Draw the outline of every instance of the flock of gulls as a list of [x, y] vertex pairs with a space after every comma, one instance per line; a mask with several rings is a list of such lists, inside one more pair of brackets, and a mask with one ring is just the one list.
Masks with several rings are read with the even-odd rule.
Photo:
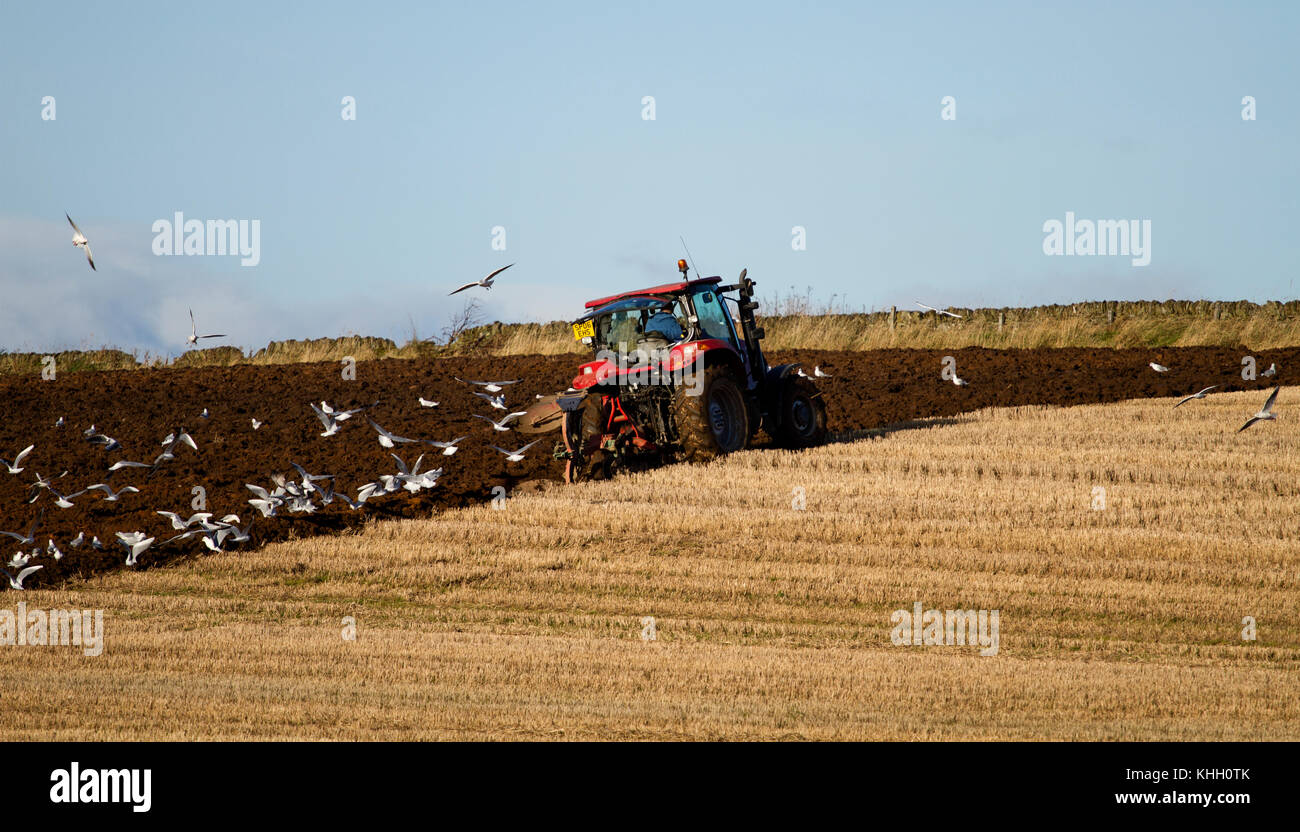
[[[447, 441], [399, 436], [384, 428], [369, 415], [379, 404], [340, 410], [323, 401], [309, 404], [312, 413], [324, 429], [318, 435], [324, 438], [337, 436], [354, 417], [363, 417], [383, 449], [389, 449], [397, 468], [357, 487], [354, 496], [336, 488], [335, 475], [309, 472], [296, 462], [289, 462], [294, 474], [275, 473], [266, 485], [247, 483], [248, 503], [261, 519], [300, 513], [310, 514], [337, 500], [355, 512], [369, 501], [400, 492], [417, 493], [437, 486], [444, 469], [425, 464], [426, 451], [410, 462], [392, 451], [400, 445], [425, 446], [438, 450], [440, 456], [453, 456], [468, 436], [459, 436]], [[199, 444], [185, 428], [174, 428], [158, 443], [159, 453], [149, 462], [120, 459], [107, 466], [103, 480], [74, 490], [61, 485], [69, 471], [50, 478], [34, 471], [26, 502], [31, 505], [45, 498], [58, 510], [73, 508], [78, 500], [93, 494], [99, 501], [118, 503], [141, 491], [136, 485], [113, 485], [109, 480], [118, 471], [134, 471], [148, 476], [183, 453], [199, 452]], [[200, 511], [185, 517], [171, 510], [154, 511], [169, 522], [173, 534], [162, 540], [138, 530], [116, 532], [110, 544], [122, 548], [126, 566], [135, 566], [141, 555], [152, 548], [191, 540], [210, 552], [224, 552], [230, 544], [246, 543], [251, 539], [252, 521], [246, 524], [233, 512], [217, 518], [214, 512]], [[0, 536], [14, 539], [20, 549], [0, 568], [13, 590], [22, 590], [27, 579], [46, 565], [32, 562], [42, 559], [61, 560], [65, 550], [77, 550], [84, 546], [104, 552], [111, 545], [82, 531], [61, 544], [49, 536], [42, 546], [37, 535], [45, 515], [44, 507], [26, 532], [0, 530]], [[499, 419], [470, 414], [491, 423], [494, 432], [509, 432], [511, 423], [526, 412], [507, 410], [505, 390], [522, 379], [501, 381], [455, 380], [488, 392], [473, 391], [494, 409], [509, 411]], [[0, 458], [0, 475], [17, 476], [28, 470], [35, 445], [26, 446], [11, 459]], [[82, 440], [107, 452], [122, 450], [122, 444], [92, 424], [82, 432]], [[519, 463], [541, 438], [514, 450], [488, 444], [510, 463]], [[436, 407], [440, 403], [419, 397], [420, 407]], [[60, 416], [54, 427], [63, 427], [68, 423]], [[253, 418], [254, 431], [264, 424]], [[210, 418], [206, 407], [200, 417]]]
[[[1280, 390], [1280, 385], [1276, 385], [1261, 409], [1247, 420], [1236, 432], [1240, 433], [1260, 421], [1274, 421], [1277, 417], [1273, 410]], [[1190, 401], [1204, 399], [1212, 390], [1217, 389], [1219, 385], [1211, 385], [1180, 399], [1173, 407], [1177, 408]], [[1277, 376], [1277, 363], [1271, 363], [1269, 368], [1260, 374], [1263, 378], [1272, 378]], [[1165, 373], [1170, 371], [1170, 367], [1151, 361], [1148, 366], [1157, 373]]]

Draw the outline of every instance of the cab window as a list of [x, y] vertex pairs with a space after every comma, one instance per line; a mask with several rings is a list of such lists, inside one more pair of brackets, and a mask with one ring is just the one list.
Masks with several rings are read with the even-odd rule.
[[703, 291], [694, 295], [694, 305], [700, 331], [703, 336], [725, 340], [735, 345], [736, 340], [731, 327], [730, 315], [718, 296], [713, 291]]

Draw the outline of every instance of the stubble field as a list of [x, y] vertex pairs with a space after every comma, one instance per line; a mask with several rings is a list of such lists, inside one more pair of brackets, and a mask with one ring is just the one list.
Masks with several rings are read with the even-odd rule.
[[[1283, 387], [1277, 421], [1233, 432], [1263, 401], [1258, 391], [1217, 394], [1174, 410], [1166, 397], [1090, 406], [986, 409], [885, 430], [800, 453], [756, 449], [706, 466], [675, 466], [610, 482], [520, 490], [494, 510], [487, 501], [329, 536], [273, 542], [256, 550], [198, 557], [145, 571], [116, 571], [21, 593], [28, 607], [104, 609], [106, 642], [98, 658], [69, 647], [0, 647], [3, 739], [306, 738], [343, 739], [1295, 739], [1300, 737], [1300, 428], [1287, 414], [1300, 389]], [[924, 608], [999, 610], [999, 650], [991, 657], [970, 646], [895, 646], [891, 612]], [[1255, 640], [1242, 639], [1247, 617], [1255, 621]]]

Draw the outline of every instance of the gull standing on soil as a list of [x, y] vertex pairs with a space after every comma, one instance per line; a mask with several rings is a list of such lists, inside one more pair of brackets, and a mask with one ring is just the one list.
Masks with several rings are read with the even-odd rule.
[[52, 538], [49, 538], [47, 543], [46, 552], [49, 555], [54, 558], [55, 561], [59, 561], [63, 557], [63, 553], [58, 548]]
[[79, 548], [85, 541], [84, 531], [78, 533], [78, 535], [69, 542], [70, 548]]
[[481, 280], [465, 284], [451, 292], [449, 296], [477, 286], [489, 290], [492, 288], [493, 282], [497, 275], [514, 265], [513, 263], [494, 271]]
[[1, 569], [9, 579], [9, 584], [12, 589], [19, 591], [24, 589], [23, 584], [24, 580], [32, 574], [44, 568], [43, 564], [24, 568], [15, 576], [6, 570]]
[[1249, 419], [1237, 432], [1241, 432], [1248, 428], [1257, 421], [1272, 420], [1276, 420], [1276, 414], [1272, 410], [1281, 387], [1277, 386], [1266, 401], [1262, 409]]
[[1277, 371], [1277, 367], [1276, 363], [1271, 363], [1269, 368], [1260, 375], [1263, 377], [1272, 377], [1276, 375]]
[[1203, 389], [1197, 393], [1187, 396], [1183, 398], [1172, 407], [1176, 408], [1189, 401], [1195, 399], [1203, 399], [1209, 391], [1216, 389], [1218, 385], [1213, 385]]
[[829, 378], [834, 377], [830, 374], [826, 373], [820, 369], [818, 364], [814, 369], [814, 374], [813, 374], [815, 378]]
[[190, 336], [188, 336], [186, 343], [190, 345], [196, 345], [200, 339], [213, 338], [223, 338], [227, 336], [223, 334], [216, 334], [198, 335], [192, 309], [189, 312], [192, 324], [192, 330]]
[[968, 381], [962, 379], [954, 372], [952, 379], [955, 386], [962, 387], [968, 386]]
[[932, 307], [917, 301], [916, 304], [924, 309], [935, 312], [940, 315], [961, 319], [963, 316], [943, 310]]
[[1150, 362], [1149, 365], [1153, 370], [1159, 373], [1164, 373], [1169, 371], [1171, 369], [1167, 366], [1163, 365], [1153, 362]]
[[490, 423], [496, 431], [506, 432], [510, 430], [507, 423], [516, 418], [526, 415], [526, 412], [510, 412], [499, 421], [495, 421], [488, 417], [477, 414], [471, 414], [472, 417], [481, 419]]
[[251, 418], [252, 429], [255, 431], [259, 429], [265, 423], [256, 419], [257, 418]]
[[519, 462], [523, 460], [525, 452], [534, 445], [543, 440], [539, 439], [529, 443], [516, 451], [511, 451], [492, 445], [488, 445], [493, 449], [505, 455], [507, 460], [513, 462]]
[[89, 263], [92, 270], [97, 270], [94, 264], [93, 257], [88, 240], [65, 211], [65, 216], [74, 230], [74, 234], [72, 240], [74, 247], [83, 247]]
[[21, 466], [24, 460], [34, 449], [34, 445], [29, 445], [17, 454], [11, 462], [0, 457], [0, 462], [7, 470], [9, 474], [16, 474], [25, 470]]

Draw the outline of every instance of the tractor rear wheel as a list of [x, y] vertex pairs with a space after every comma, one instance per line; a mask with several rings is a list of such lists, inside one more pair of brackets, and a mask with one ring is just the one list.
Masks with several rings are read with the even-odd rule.
[[744, 448], [750, 432], [748, 410], [744, 393], [728, 369], [720, 364], [704, 370], [704, 381], [700, 395], [691, 395], [686, 387], [678, 387], [673, 394], [672, 410], [682, 457], [687, 462], [706, 461]]
[[783, 383], [779, 402], [780, 412], [779, 427], [774, 438], [783, 448], [804, 448], [819, 444], [824, 440], [826, 432], [826, 418], [825, 405], [821, 393], [813, 382], [804, 377], [790, 376]]

